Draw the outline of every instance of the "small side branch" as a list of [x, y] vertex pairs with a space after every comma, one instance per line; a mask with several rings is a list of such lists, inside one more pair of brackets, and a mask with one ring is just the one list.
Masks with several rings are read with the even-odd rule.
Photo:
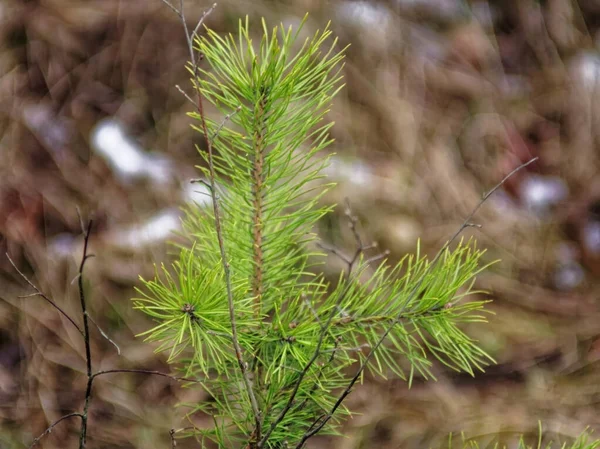
[[201, 380], [189, 378], [173, 376], [169, 374], [158, 371], [151, 370], [135, 369], [110, 369], [96, 372], [92, 376], [93, 379], [100, 376], [108, 374], [125, 373], [142, 374], [159, 376], [168, 378], [175, 381], [180, 381], [197, 383], [204, 382]]
[[204, 22], [207, 16], [211, 14], [218, 4], [214, 3], [208, 10], [204, 11], [204, 12], [190, 36], [192, 43], [193, 43], [194, 38], [198, 38], [198, 32], [200, 28]]
[[226, 115], [221, 122], [211, 137], [211, 142], [214, 143], [214, 142], [225, 125], [234, 115], [241, 111], [242, 107], [243, 106], [238, 106], [234, 111]]
[[90, 320], [96, 327], [102, 336], [108, 341], [116, 348], [118, 355], [121, 355], [120, 347], [105, 333], [102, 329], [93, 319], [86, 311], [86, 315]]
[[[369, 244], [365, 244], [358, 230], [358, 217], [353, 214], [350, 205], [349, 199], [346, 197], [345, 202], [346, 204], [344, 214], [348, 221], [348, 225], [353, 235], [356, 245], [353, 255], [351, 257], [335, 247], [319, 242], [318, 241], [317, 246], [325, 251], [334, 255], [344, 262], [346, 265], [346, 280], [349, 280], [350, 276], [355, 265], [363, 254], [367, 251], [378, 248], [378, 242], [373, 242]], [[368, 264], [376, 262], [384, 258], [391, 253], [387, 249], [386, 251], [366, 259], [366, 263]]]
[[71, 413], [64, 416], [63, 416], [50, 425], [45, 431], [36, 438], [33, 441], [29, 447], [30, 449], [37, 445], [43, 437], [51, 433], [54, 428], [55, 427], [60, 423], [65, 420], [74, 417], [78, 417], [83, 418], [83, 415], [80, 413]]
[[471, 223], [473, 217], [490, 197], [494, 193], [505, 184], [508, 179], [521, 170], [533, 163], [537, 161], [540, 157], [535, 157], [517, 167], [508, 174], [490, 190], [482, 196], [482, 198], [476, 206], [466, 218], [460, 227], [450, 239], [442, 248], [432, 263], [433, 264], [439, 257], [456, 239], [467, 227], [475, 227], [479, 228], [482, 226]]

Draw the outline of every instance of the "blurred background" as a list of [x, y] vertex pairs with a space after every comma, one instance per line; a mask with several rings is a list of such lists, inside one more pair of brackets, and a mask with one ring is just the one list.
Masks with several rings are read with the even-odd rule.
[[[490, 324], [467, 329], [499, 363], [473, 378], [436, 367], [437, 382], [415, 382], [411, 390], [400, 380], [369, 379], [350, 396], [348, 405], [359, 413], [346, 424], [345, 439], [314, 439], [311, 448], [422, 448], [447, 446], [448, 433], [462, 431], [486, 444], [496, 435], [536, 434], [538, 420], [559, 439], [569, 439], [587, 427], [600, 429], [600, 304], [598, 300], [600, 265], [600, 2], [596, 0], [391, 0], [387, 1], [313, 0], [221, 1], [205, 23], [220, 32], [236, 31], [239, 17], [266, 18], [269, 25], [297, 24], [308, 11], [307, 35], [331, 21], [341, 48], [350, 43], [344, 72], [346, 83], [331, 112], [334, 157], [326, 175], [339, 184], [323, 201], [340, 203], [348, 196], [365, 237], [390, 250], [393, 261], [415, 250], [418, 238], [431, 255], [452, 235], [485, 193], [514, 168], [536, 156], [540, 160], [515, 175], [483, 206], [466, 234], [475, 236], [489, 261], [502, 259], [478, 279], [477, 287], [490, 291]], [[152, 277], [154, 264], [169, 260], [168, 238], [179, 228], [180, 206], [205, 198], [189, 182], [200, 159], [194, 147], [202, 139], [190, 129], [189, 104], [174, 86], [189, 87], [185, 40], [179, 19], [159, 0], [0, 0], [0, 448], [24, 448], [58, 417], [80, 408], [85, 386], [84, 349], [76, 330], [40, 297], [18, 298], [31, 292], [4, 253], [67, 312], [80, 319], [75, 279], [83, 242], [78, 214], [94, 220], [85, 283], [91, 315], [121, 348], [121, 354], [92, 327], [92, 346], [95, 368], [139, 368], [169, 371], [162, 355], [134, 335], [149, 328], [149, 321], [130, 307], [139, 276]], [[90, 421], [89, 448], [170, 448], [169, 429], [184, 426], [177, 403], [207, 399], [205, 395], [160, 377], [126, 374], [97, 379]], [[340, 208], [320, 226], [321, 236], [341, 247], [353, 244]], [[44, 439], [40, 448], [75, 447], [78, 437], [76, 421], [66, 421]], [[211, 6], [209, 2], [185, 1], [190, 26]], [[197, 447], [193, 442], [180, 441], [177, 447]], [[330, 259], [328, 269], [340, 269], [338, 262]]]

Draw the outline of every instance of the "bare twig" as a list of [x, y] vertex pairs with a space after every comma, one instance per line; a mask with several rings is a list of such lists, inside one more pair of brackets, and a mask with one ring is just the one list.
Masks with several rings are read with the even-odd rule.
[[82, 330], [69, 315], [50, 298], [45, 294], [34, 284], [29, 279], [25, 274], [18, 269], [16, 265], [10, 257], [8, 253], [5, 254], [7, 258], [13, 267], [18, 273], [35, 291], [33, 294], [24, 296], [22, 297], [39, 296], [50, 304], [70, 322], [79, 332], [79, 333], [83, 335], [83, 331]]
[[185, 97], [187, 101], [191, 103], [195, 108], [197, 107], [196, 102], [182, 89], [179, 85], [175, 85], [176, 89]]
[[192, 43], [195, 37], [198, 37], [198, 32], [204, 21], [207, 16], [212, 13], [212, 11], [216, 8], [217, 4], [218, 3], [214, 3], [209, 9], [204, 12], [202, 16], [198, 22], [191, 35], [191, 36]]
[[79, 435], [79, 448], [84, 449], [86, 445], [88, 424], [88, 411], [91, 403], [93, 382], [96, 378], [107, 374], [126, 373], [132, 373], [161, 376], [177, 381], [194, 382], [201, 382], [201, 380], [174, 376], [158, 371], [139, 369], [114, 369], [92, 372], [92, 361], [89, 326], [90, 321], [97, 327], [101, 334], [105, 338], [115, 346], [120, 355], [120, 348], [99, 326], [88, 313], [85, 294], [83, 274], [86, 261], [93, 255], [88, 254], [91, 230], [93, 224], [90, 220], [86, 228], [81, 219], [84, 238], [83, 251], [77, 275], [78, 288], [84, 326], [83, 332], [72, 319], [21, 272], [7, 254], [8, 259], [15, 269], [28, 284], [34, 289], [35, 293], [27, 296], [40, 296], [55, 307], [62, 314], [78, 329], [84, 339], [85, 350], [87, 381], [83, 410], [81, 413], [77, 412], [66, 415], [50, 425], [46, 430], [33, 441], [30, 447], [35, 446], [43, 437], [51, 432], [55, 426], [64, 420], [76, 416], [81, 418], [81, 425]]
[[303, 409], [309, 399], [317, 389], [319, 387], [319, 383], [323, 376], [325, 367], [333, 362], [337, 353], [340, 349], [339, 344], [342, 339], [338, 337], [335, 341], [334, 347], [330, 350], [322, 352], [332, 352], [327, 362], [322, 365], [319, 369], [315, 382], [311, 388], [310, 392], [307, 396], [298, 407], [298, 409]]
[[83, 415], [80, 413], [71, 413], [64, 416], [63, 416], [50, 425], [45, 431], [36, 438], [33, 441], [29, 447], [30, 449], [37, 445], [42, 438], [47, 435], [51, 433], [55, 426], [57, 425], [64, 420], [74, 417], [78, 417], [83, 418]]
[[[345, 275], [347, 281], [349, 279], [355, 264], [366, 251], [377, 248], [379, 243], [373, 242], [369, 244], [364, 244], [361, 236], [358, 230], [358, 217], [353, 214], [350, 206], [350, 202], [347, 197], [345, 200], [346, 205], [344, 213], [348, 220], [348, 225], [354, 237], [356, 244], [356, 248], [352, 257], [347, 255], [343, 252], [335, 247], [326, 244], [321, 242], [317, 242], [317, 246], [325, 251], [334, 255], [343, 261], [347, 266], [346, 274]], [[380, 260], [388, 255], [389, 251], [387, 250], [382, 253], [374, 256], [366, 260], [367, 264]]]
[[481, 200], [466, 218], [460, 227], [446, 244], [442, 248], [438, 253], [432, 262], [432, 265], [439, 258], [441, 253], [447, 249], [462, 232], [465, 229], [470, 226], [471, 220], [474, 216], [488, 199], [494, 193], [510, 178], [519, 171], [533, 163], [540, 158], [535, 157], [517, 167], [508, 174], [490, 190], [482, 196]]
[[317, 246], [325, 251], [330, 253], [334, 255], [340, 259], [347, 264], [351, 264], [351, 259], [345, 254], [336, 248], [332, 246], [330, 246], [321, 242], [317, 242], [316, 244]]
[[179, 14], [186, 38], [188, 44], [188, 48], [190, 52], [191, 60], [195, 67], [196, 63], [193, 47], [193, 42], [190, 34], [188, 30], [187, 21], [185, 15], [184, 4], [184, 0], [180, 0], [179, 4], [180, 4]]
[[173, 376], [169, 374], [158, 371], [151, 370], [135, 369], [111, 369], [109, 370], [105, 370], [99, 371], [93, 374], [92, 377], [94, 379], [97, 377], [108, 374], [123, 373], [144, 374], [148, 375], [152, 375], [164, 377], [177, 381], [191, 382], [196, 383], [203, 382], [202, 380]]
[[242, 109], [242, 106], [240, 105], [232, 112], [226, 115], [221, 122], [211, 137], [211, 141], [214, 143], [215, 140], [227, 122], [236, 114]]
[[190, 183], [198, 183], [203, 185], [209, 189], [210, 191], [212, 188], [211, 184], [206, 181], [205, 180], [200, 178], [198, 178], [190, 180]]
[[87, 316], [90, 320], [96, 327], [102, 336], [113, 345], [114, 345], [117, 350], [119, 356], [121, 353], [119, 346], [102, 330], [102, 329], [93, 319], [90, 314], [86, 312]]
[[489, 191], [485, 193], [480, 201], [464, 221], [458, 230], [443, 246], [432, 261], [413, 290], [404, 304], [403, 308], [375, 344], [370, 352], [361, 363], [355, 374], [345, 389], [332, 407], [328, 414], [317, 418], [305, 433], [300, 441], [296, 446], [296, 449], [301, 449], [307, 440], [319, 432], [333, 416], [347, 396], [351, 393], [352, 389], [362, 374], [367, 365], [383, 343], [391, 331], [400, 321], [405, 308], [414, 298], [428, 274], [443, 254], [460, 234], [463, 230], [469, 227], [472, 218], [495, 191], [499, 189], [509, 178], [522, 169], [539, 159], [536, 157], [514, 169]]
[[169, 1], [165, 0], [161, 0], [164, 4], [168, 6], [173, 12], [181, 18], [181, 14]]
[[369, 258], [365, 260], [365, 262], [367, 265], [378, 261], [383, 259], [389, 255], [390, 254], [390, 250], [385, 250], [385, 251], [379, 254]]
[[363, 245], [362, 239], [358, 231], [357, 227], [358, 221], [358, 217], [352, 214], [352, 211], [350, 206], [350, 202], [348, 198], [345, 198], [346, 207], [344, 213], [349, 221], [349, 226], [353, 234], [357, 244], [357, 251], [362, 251], [365, 249], [365, 245]]
[[93, 379], [91, 352], [89, 325], [88, 318], [83, 280], [83, 272], [85, 264], [88, 258], [87, 255], [89, 245], [90, 233], [92, 226], [92, 221], [90, 220], [87, 227], [84, 232], [84, 243], [81, 261], [79, 267], [78, 288], [84, 326], [84, 332], [83, 336], [85, 345], [86, 361], [87, 382], [80, 434], [80, 449], [85, 449], [87, 434], [88, 410], [90, 404]]

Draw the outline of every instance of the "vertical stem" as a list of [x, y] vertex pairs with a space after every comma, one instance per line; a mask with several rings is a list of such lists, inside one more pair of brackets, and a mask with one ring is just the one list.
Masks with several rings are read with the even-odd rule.
[[84, 324], [83, 334], [85, 346], [86, 358], [87, 383], [83, 413], [81, 417], [82, 419], [80, 434], [80, 441], [79, 448], [84, 449], [86, 444], [87, 432], [88, 410], [91, 398], [91, 392], [93, 380], [90, 339], [89, 330], [89, 324], [86, 306], [83, 281], [83, 271], [86, 260], [89, 256], [87, 254], [92, 221], [90, 220], [85, 231], [83, 252], [78, 274], [78, 282], [79, 294], [82, 311], [83, 322]]

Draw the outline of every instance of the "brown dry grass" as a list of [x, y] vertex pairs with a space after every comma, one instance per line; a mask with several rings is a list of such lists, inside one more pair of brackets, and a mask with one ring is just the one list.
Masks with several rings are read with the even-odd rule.
[[[341, 185], [326, 200], [339, 202], [349, 196], [366, 232], [397, 258], [414, 249], [419, 236], [426, 251], [435, 252], [475, 205], [483, 192], [522, 161], [540, 156], [533, 173], [561, 178], [570, 194], [542, 218], [523, 207], [519, 191], [525, 176], [514, 178], [502, 194], [487, 203], [476, 218], [483, 228], [471, 230], [491, 259], [503, 259], [480, 279], [480, 286], [493, 292], [491, 324], [470, 329], [500, 363], [475, 379], [439, 370], [438, 382], [418, 383], [410, 392], [402, 382], [371, 380], [350, 396], [351, 405], [361, 413], [348, 423], [347, 438], [335, 441], [335, 448], [419, 448], [442, 445], [448, 432], [464, 430], [470, 436], [505, 431], [531, 432], [541, 418], [546, 428], [570, 437], [588, 425], [598, 428], [598, 338], [600, 327], [596, 276], [600, 271], [600, 256], [581, 243], [586, 224], [596, 221], [594, 203], [600, 199], [598, 103], [596, 44], [600, 12], [591, 2], [514, 0], [506, 2], [436, 0], [374, 2], [268, 1], [228, 1], [221, 2], [207, 24], [221, 31], [231, 31], [240, 15], [265, 16], [269, 23], [296, 21], [308, 10], [311, 30], [331, 19], [342, 44], [351, 43], [345, 75], [347, 86], [333, 107], [336, 161], [331, 172]], [[129, 306], [138, 275], [151, 275], [153, 263], [166, 259], [166, 244], [123, 247], [114, 243], [115, 231], [150, 218], [156, 211], [181, 205], [179, 190], [197, 161], [184, 100], [172, 86], [186, 84], [184, 39], [177, 20], [159, 1], [39, 1], [3, 0], [0, 10], [0, 245], [38, 285], [73, 315], [77, 315], [76, 293], [71, 285], [81, 247], [76, 206], [96, 220], [91, 250], [98, 256], [89, 263], [86, 280], [92, 314], [123, 350], [121, 357], [97, 333], [92, 340], [96, 367], [168, 369], [163, 360], [135, 336], [149, 324]], [[37, 298], [17, 299], [27, 289], [1, 256], [2, 284], [0, 307], [0, 447], [22, 448], [50, 422], [80, 406], [84, 384], [83, 348], [69, 324]], [[202, 399], [202, 394], [180, 388], [167, 379], [125, 375], [98, 381], [90, 426], [90, 447], [169, 447], [168, 430], [181, 425], [175, 402]], [[175, 161], [175, 178], [160, 186], [147, 182], [122, 183], [90, 148], [90, 130], [102, 117], [116, 116], [145, 148], [161, 151]], [[557, 270], [569, 260], [583, 266], [583, 282], [567, 292], [553, 288]], [[73, 447], [77, 436], [73, 423], [64, 423], [43, 441], [42, 448]], [[342, 245], [346, 238], [338, 214], [323, 224], [322, 233]], [[206, 5], [189, 2], [188, 17], [198, 18]], [[314, 447], [332, 447], [333, 441], [315, 440]], [[66, 244], [63, 254], [55, 251], [57, 241]]]

